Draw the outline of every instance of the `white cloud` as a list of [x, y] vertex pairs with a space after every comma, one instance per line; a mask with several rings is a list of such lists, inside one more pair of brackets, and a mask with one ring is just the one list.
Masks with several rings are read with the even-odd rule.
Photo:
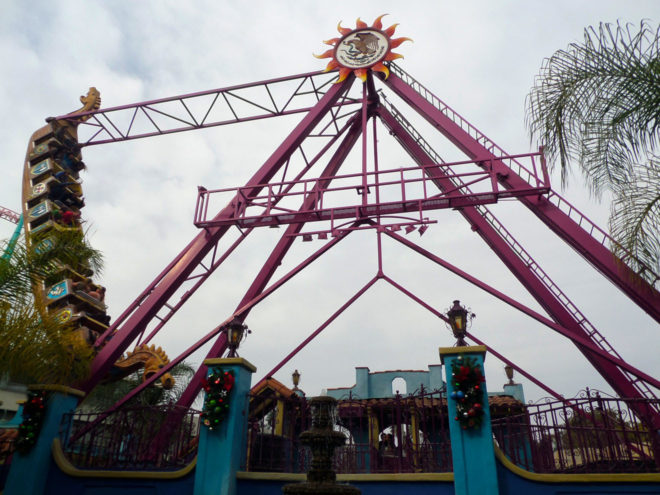
[[[89, 85], [98, 86], [106, 107], [321, 69], [326, 64], [310, 55], [325, 50], [322, 40], [336, 36], [336, 22], [352, 27], [358, 15], [369, 24], [377, 15], [389, 12], [383, 23], [400, 23], [396, 35], [414, 38], [396, 50], [406, 56], [400, 65], [512, 154], [531, 150], [524, 126], [524, 99], [544, 57], [580, 38], [584, 26], [600, 21], [658, 19], [658, 2], [553, 3], [455, 2], [402, 2], [343, 1], [315, 3], [260, 1], [239, 4], [226, 2], [9, 2], [0, 21], [0, 62], [5, 69], [0, 81], [2, 122], [3, 179], [0, 183], [0, 204], [19, 210], [22, 162], [28, 138], [47, 116], [73, 111]], [[87, 205], [84, 214], [93, 230], [92, 243], [105, 252], [107, 268], [103, 276], [112, 315], [117, 316], [198, 232], [191, 223], [197, 185], [224, 187], [243, 185], [295, 125], [296, 117], [84, 149], [84, 158], [89, 167], [84, 183]], [[381, 281], [276, 375], [285, 382], [295, 367], [303, 373], [302, 387], [312, 395], [327, 387], [352, 385], [354, 366], [421, 369], [437, 361], [437, 346], [452, 344], [448, 332], [432, 315]], [[572, 345], [523, 315], [389, 240], [385, 244], [385, 273], [444, 311], [455, 297], [470, 305], [477, 315], [474, 332], [557, 390], [570, 396], [583, 386], [607, 387]], [[258, 379], [335, 311], [376, 273], [374, 236], [356, 232], [255, 309], [247, 322], [255, 329], [241, 353], [259, 367]], [[655, 376], [659, 371], [653, 345], [639, 346], [639, 342], [657, 342], [657, 325], [611, 286], [524, 209], [511, 201], [494, 208], [543, 266], [626, 359]], [[156, 339], [173, 356], [232, 313], [283, 229], [253, 233]], [[539, 307], [454, 211], [432, 213], [437, 220], [419, 243], [538, 311]], [[574, 186], [565, 195], [605, 226], [608, 205], [593, 203], [584, 189]], [[297, 242], [280, 270], [291, 269], [321, 244]], [[382, 135], [381, 166], [399, 167], [406, 164]], [[486, 371], [497, 389], [505, 381], [499, 362], [489, 357]], [[456, 156], [442, 139], [433, 140], [448, 157]], [[0, 237], [9, 236], [12, 225], [0, 224]], [[542, 395], [534, 386], [528, 386], [528, 399]], [[422, 130], [430, 128], [409, 116]]]

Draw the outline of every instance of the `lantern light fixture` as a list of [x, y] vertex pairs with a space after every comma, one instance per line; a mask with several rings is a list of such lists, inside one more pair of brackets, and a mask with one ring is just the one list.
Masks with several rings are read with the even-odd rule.
[[227, 357], [238, 357], [237, 350], [241, 343], [247, 336], [251, 332], [246, 325], [241, 322], [237, 317], [234, 317], [232, 321], [228, 324], [226, 329], [227, 335], [227, 339], [229, 350]]
[[455, 346], [468, 346], [464, 339], [468, 328], [471, 324], [472, 319], [476, 317], [476, 315], [460, 304], [460, 300], [454, 300], [453, 305], [447, 312], [448, 322], [452, 330], [454, 336], [457, 340]]

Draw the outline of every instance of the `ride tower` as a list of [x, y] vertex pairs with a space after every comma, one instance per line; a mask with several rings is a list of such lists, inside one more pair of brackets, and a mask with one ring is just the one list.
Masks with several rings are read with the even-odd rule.
[[[206, 358], [219, 358], [228, 350], [228, 329], [232, 323], [243, 324], [254, 307], [355, 231], [372, 231], [377, 240], [378, 269], [373, 278], [266, 375], [271, 376], [377, 282], [384, 281], [447, 322], [447, 316], [383, 273], [381, 240], [389, 239], [416, 252], [571, 340], [621, 398], [655, 398], [660, 382], [624, 360], [506, 228], [488, 206], [505, 199], [519, 202], [656, 321], [660, 321], [660, 276], [630, 254], [618, 258], [612, 251], [617, 242], [552, 189], [542, 151], [510, 155], [394, 62], [399, 56], [393, 51], [409, 38], [394, 38], [396, 25], [384, 29], [381, 16], [370, 26], [358, 19], [355, 29], [338, 27], [340, 36], [325, 42], [332, 47], [318, 57], [331, 59], [325, 70], [104, 109], [90, 108], [51, 119], [49, 130], [74, 127], [76, 145], [80, 148], [243, 122], [300, 114], [300, 121], [244, 186], [218, 189], [199, 188], [193, 223], [201, 230], [190, 242], [107, 328], [99, 333], [93, 344], [97, 352], [85, 390], [89, 391], [108, 375], [114, 365], [131, 346], [146, 347], [215, 271], [258, 228], [280, 227], [282, 234], [247, 291], [238, 298], [236, 309], [213, 329], [151, 375], [110, 410], [120, 407], [206, 343], [212, 343]], [[434, 221], [434, 211], [451, 208], [465, 220], [547, 313], [542, 315], [412, 241], [405, 233], [425, 231]], [[446, 162], [397, 106], [386, 97], [393, 94], [466, 156], [463, 160]], [[378, 125], [382, 125], [411, 159], [406, 166], [394, 169], [379, 168]], [[278, 267], [297, 243], [315, 238], [325, 241], [321, 247], [287, 273], [278, 274]], [[206, 367], [201, 365], [179, 402], [189, 407], [200, 390]], [[489, 351], [557, 398], [561, 396], [493, 349]], [[660, 428], [660, 412], [640, 404], [638, 414], [651, 418], [654, 428]], [[358, 151], [357, 172], [343, 173], [353, 149]], [[313, 139], [324, 141], [314, 154], [305, 153], [304, 144]], [[221, 243], [231, 228], [241, 233], [228, 247]], [[475, 344], [487, 345], [471, 334], [467, 334]], [[44, 136], [37, 136], [31, 146], [39, 146]]]

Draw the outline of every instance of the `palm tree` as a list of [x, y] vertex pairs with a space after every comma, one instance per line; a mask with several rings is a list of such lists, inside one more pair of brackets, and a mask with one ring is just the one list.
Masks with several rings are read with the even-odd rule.
[[[172, 368], [169, 372], [175, 380], [175, 385], [171, 390], [156, 385], [145, 388], [141, 393], [134, 397], [128, 402], [126, 406], [157, 405], [175, 404], [185, 390], [196, 370], [186, 362], [182, 362]], [[132, 374], [119, 380], [100, 384], [93, 389], [81, 404], [81, 408], [87, 411], [93, 411], [102, 412], [108, 409], [143, 382], [143, 369]]]
[[599, 199], [604, 192], [611, 192], [614, 198], [610, 218], [610, 232], [621, 245], [611, 247], [620, 256], [624, 249], [630, 251], [641, 263], [657, 271], [660, 260], [660, 156], [658, 150], [660, 127], [660, 29], [652, 27], [648, 21], [642, 21], [638, 30], [629, 25], [600, 23], [598, 27], [585, 28], [583, 43], [570, 43], [566, 50], [560, 50], [545, 61], [528, 98], [527, 122], [532, 137], [545, 144], [551, 162], [558, 159], [560, 164], [562, 185], [566, 185], [570, 164], [577, 163], [591, 190]]
[[45, 311], [42, 304], [34, 299], [33, 288], [40, 288], [42, 283], [48, 285], [57, 281], [62, 265], [67, 265], [75, 269], [83, 267], [99, 272], [101, 268], [101, 254], [89, 246], [82, 232], [67, 229], [66, 231], [50, 231], [47, 236], [33, 238], [29, 246], [22, 242], [15, 244], [12, 255], [0, 259], [0, 375], [7, 376], [13, 381], [21, 383], [41, 383], [74, 385], [87, 375], [92, 356], [91, 349], [75, 337], [69, 326], [61, 323]]

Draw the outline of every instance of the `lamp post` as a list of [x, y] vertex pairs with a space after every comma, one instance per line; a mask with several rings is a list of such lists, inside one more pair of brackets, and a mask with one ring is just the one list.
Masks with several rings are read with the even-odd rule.
[[507, 365], [504, 367], [506, 375], [509, 381], [506, 385], [515, 385], [514, 380], [513, 382], [514, 371], [513, 367], [509, 365]]
[[467, 328], [472, 319], [476, 316], [474, 313], [470, 313], [464, 306], [461, 306], [459, 300], [453, 300], [453, 306], [447, 311], [447, 316], [454, 336], [457, 340], [455, 346], [468, 346], [464, 339], [466, 335]]
[[238, 356], [237, 349], [246, 335], [245, 333], [246, 329], [248, 334], [252, 332], [248, 329], [247, 330], [247, 325], [243, 324], [239, 319], [235, 317], [229, 324], [227, 327], [227, 337], [229, 350], [228, 357], [232, 358]]

